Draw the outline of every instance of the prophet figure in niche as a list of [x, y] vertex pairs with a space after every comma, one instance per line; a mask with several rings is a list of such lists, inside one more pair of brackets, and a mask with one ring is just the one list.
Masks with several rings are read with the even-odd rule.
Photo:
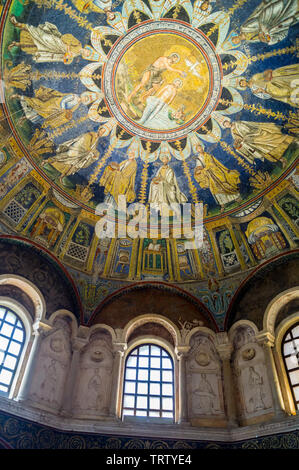
[[197, 161], [194, 173], [194, 177], [202, 189], [209, 189], [213, 196], [217, 204], [221, 205], [221, 211], [223, 211], [225, 205], [235, 201], [240, 201], [241, 199], [240, 193], [237, 186], [240, 184], [240, 173], [236, 170], [230, 170], [227, 168], [211, 155], [205, 152], [201, 145], [196, 146], [197, 153]]
[[254, 95], [263, 99], [269, 99], [271, 98], [288, 104], [294, 107], [299, 107], [299, 100], [297, 96], [295, 85], [299, 75], [299, 64], [291, 64], [293, 65], [284, 66], [273, 70], [269, 69], [265, 70], [264, 72], [253, 75], [250, 80], [242, 79], [239, 81], [239, 85], [243, 88], [249, 87]]
[[205, 373], [199, 375], [200, 377], [199, 386], [193, 391], [193, 395], [197, 398], [195, 407], [197, 412], [198, 411], [203, 413], [212, 414], [216, 411], [215, 406], [216, 395], [210, 383], [207, 379]]
[[82, 51], [82, 46], [79, 40], [75, 38], [72, 34], [61, 34], [55, 25], [48, 22], [35, 26], [30, 25], [18, 22], [15, 16], [11, 16], [10, 20], [13, 25], [21, 30], [19, 42], [14, 41], [8, 46], [9, 51], [14, 46], [19, 47], [25, 52], [32, 55], [34, 61], [38, 63], [49, 62], [63, 62], [66, 64], [70, 64], [76, 56], [80, 55]]
[[298, 22], [299, 18], [298, 5], [298, 0], [263, 0], [260, 4], [240, 28], [240, 35], [234, 40], [246, 40], [252, 42], [263, 42], [271, 45], [276, 44], [287, 37], [290, 27]]
[[58, 146], [56, 154], [43, 162], [42, 167], [47, 163], [49, 163], [57, 169], [61, 174], [59, 180], [63, 185], [63, 178], [74, 174], [80, 170], [88, 167], [98, 159], [100, 154], [96, 147], [97, 147], [98, 141], [105, 131], [100, 127], [97, 132], [89, 132], [70, 140]]
[[152, 206], [158, 210], [162, 210], [163, 204], [170, 206], [173, 204], [181, 204], [187, 202], [187, 198], [184, 193], [180, 190], [174, 171], [168, 164], [170, 159], [167, 155], [161, 158], [163, 165], [159, 169], [156, 175], [153, 179], [150, 185], [149, 197], [148, 201]]
[[234, 140], [234, 145], [236, 149], [245, 159], [251, 163], [254, 163], [256, 159], [265, 160], [275, 163], [281, 162], [283, 168], [285, 167], [287, 162], [283, 155], [295, 138], [281, 132], [281, 127], [273, 123], [265, 122], [243, 121], [236, 121], [232, 123], [228, 120], [224, 121], [224, 126], [231, 129], [231, 133]]
[[105, 202], [114, 206], [117, 206], [118, 202], [118, 196], [122, 195], [126, 196], [127, 203], [131, 203], [136, 200], [135, 185], [135, 181], [137, 169], [136, 157], [135, 152], [132, 151], [128, 153], [128, 158], [119, 164], [115, 162], [112, 162], [106, 167], [100, 180], [100, 185], [104, 187], [104, 192], [106, 196]]
[[263, 378], [252, 366], [250, 367], [249, 368], [249, 377], [248, 384], [250, 388], [252, 391], [252, 395], [249, 401], [253, 407], [253, 411], [256, 411], [261, 410], [266, 408], [266, 406], [264, 402], [265, 394], [263, 388], [264, 385]]

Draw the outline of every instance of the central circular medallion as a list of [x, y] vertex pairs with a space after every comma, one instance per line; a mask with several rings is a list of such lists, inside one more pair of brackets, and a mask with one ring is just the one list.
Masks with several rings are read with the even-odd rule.
[[216, 107], [221, 93], [221, 79], [222, 73], [220, 61], [210, 40], [199, 30], [194, 29], [185, 23], [173, 20], [147, 22], [130, 30], [126, 35], [116, 42], [109, 55], [103, 74], [103, 90], [107, 105], [123, 129], [146, 140], [176, 140], [185, 136], [191, 131], [196, 130], [208, 120], [211, 113]]

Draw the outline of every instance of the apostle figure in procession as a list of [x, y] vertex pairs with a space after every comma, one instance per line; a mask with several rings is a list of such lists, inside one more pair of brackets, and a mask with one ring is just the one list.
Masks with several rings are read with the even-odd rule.
[[63, 178], [74, 174], [80, 170], [88, 167], [98, 159], [100, 154], [96, 147], [98, 143], [99, 138], [102, 137], [105, 132], [104, 128], [100, 127], [97, 132], [88, 132], [75, 138], [65, 142], [57, 147], [56, 155], [49, 158], [42, 163], [43, 167], [47, 162], [56, 168], [61, 173], [59, 180], [63, 185]]
[[240, 30], [239, 40], [244, 40], [252, 42], [263, 42], [271, 45], [276, 44], [287, 37], [290, 27], [298, 22], [299, 18], [298, 0], [263, 0], [260, 4], [241, 27]]
[[275, 163], [281, 162], [283, 168], [285, 167], [287, 162], [283, 155], [295, 138], [281, 132], [282, 127], [273, 123], [265, 122], [239, 121], [232, 123], [228, 120], [224, 121], [224, 126], [231, 129], [231, 133], [234, 140], [234, 146], [239, 153], [251, 163], [254, 163], [255, 159], [266, 160]]
[[34, 123], [39, 123], [43, 120], [43, 127], [48, 127], [55, 128], [67, 123], [71, 120], [75, 111], [82, 104], [88, 105], [97, 98], [98, 94], [91, 92], [84, 92], [80, 95], [69, 93], [64, 93], [42, 86], [34, 92], [34, 96], [30, 97], [23, 95], [14, 94], [11, 98], [17, 98], [19, 99], [26, 118]]
[[186, 203], [188, 199], [185, 195], [180, 189], [173, 169], [169, 165], [170, 157], [164, 155], [161, 159], [163, 164], [159, 169], [151, 182], [150, 187], [148, 202], [151, 206], [157, 210], [163, 211], [163, 205], [171, 206], [173, 204], [181, 204]]
[[48, 22], [35, 26], [30, 25], [18, 22], [15, 16], [11, 16], [10, 20], [13, 25], [21, 30], [19, 42], [14, 41], [8, 46], [9, 51], [13, 47], [20, 47], [22, 51], [32, 55], [34, 61], [38, 63], [49, 62], [63, 62], [66, 64], [70, 64], [76, 56], [79, 56], [82, 52], [82, 46], [79, 40], [75, 38], [72, 34], [66, 34], [62, 35], [54, 24]]
[[118, 200], [118, 196], [122, 195], [126, 196], [127, 203], [131, 203], [135, 201], [136, 197], [135, 188], [135, 179], [137, 170], [136, 155], [134, 151], [128, 152], [128, 158], [119, 164], [115, 162], [112, 162], [108, 165], [106, 167], [100, 180], [100, 186], [104, 186], [105, 202], [117, 208]]
[[209, 189], [215, 200], [221, 207], [221, 211], [224, 211], [224, 206], [234, 201], [240, 201], [241, 199], [240, 193], [238, 187], [240, 183], [240, 173], [236, 170], [230, 170], [227, 168], [211, 155], [205, 152], [202, 146], [199, 144], [196, 148], [197, 153], [196, 158], [196, 166], [194, 172], [194, 177], [202, 189]]
[[299, 97], [297, 97], [296, 89], [299, 73], [299, 64], [293, 64], [274, 69], [275, 70], [268, 69], [261, 73], [254, 74], [248, 82], [246, 79], [241, 79], [239, 82], [240, 87], [245, 88], [249, 87], [255, 96], [264, 99], [269, 99], [271, 98], [288, 104], [294, 107], [299, 107]]

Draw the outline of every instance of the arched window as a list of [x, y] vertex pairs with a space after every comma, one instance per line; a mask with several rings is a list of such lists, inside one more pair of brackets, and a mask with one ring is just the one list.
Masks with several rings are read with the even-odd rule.
[[24, 345], [25, 341], [25, 329], [23, 323], [15, 313], [9, 308], [4, 306], [0, 306], [0, 394], [8, 397], [15, 373], [17, 369]]
[[127, 358], [125, 368], [122, 415], [125, 416], [132, 416], [174, 419], [174, 371], [173, 360], [167, 351], [158, 345], [152, 344], [143, 344], [133, 349]]
[[291, 388], [294, 401], [296, 409], [299, 409], [299, 321], [289, 329], [286, 333], [282, 342], [282, 354], [289, 382]]

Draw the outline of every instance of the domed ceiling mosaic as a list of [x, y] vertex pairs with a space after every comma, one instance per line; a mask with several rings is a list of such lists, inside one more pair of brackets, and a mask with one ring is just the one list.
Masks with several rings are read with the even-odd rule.
[[[297, 203], [298, 175], [298, 138], [299, 75], [297, 34], [299, 15], [297, 0], [115, 0], [2, 0], [0, 4], [1, 16], [1, 56], [0, 189], [1, 231], [4, 236], [16, 236], [25, 243], [29, 241], [62, 262], [77, 284], [88, 315], [104, 297], [134, 281], [151, 281], [178, 284], [202, 302], [213, 313], [220, 325], [234, 292], [250, 270], [272, 258], [295, 249], [298, 241], [299, 212]], [[114, 238], [97, 238], [96, 225], [105, 213], [98, 205], [105, 202], [119, 217], [118, 196], [125, 196], [127, 202], [154, 206], [190, 203], [192, 216], [197, 204], [202, 203], [204, 219], [203, 243], [200, 247], [185, 244], [185, 235], [164, 237], [159, 231], [136, 238], [127, 234]], [[129, 225], [133, 212], [125, 220]]]

